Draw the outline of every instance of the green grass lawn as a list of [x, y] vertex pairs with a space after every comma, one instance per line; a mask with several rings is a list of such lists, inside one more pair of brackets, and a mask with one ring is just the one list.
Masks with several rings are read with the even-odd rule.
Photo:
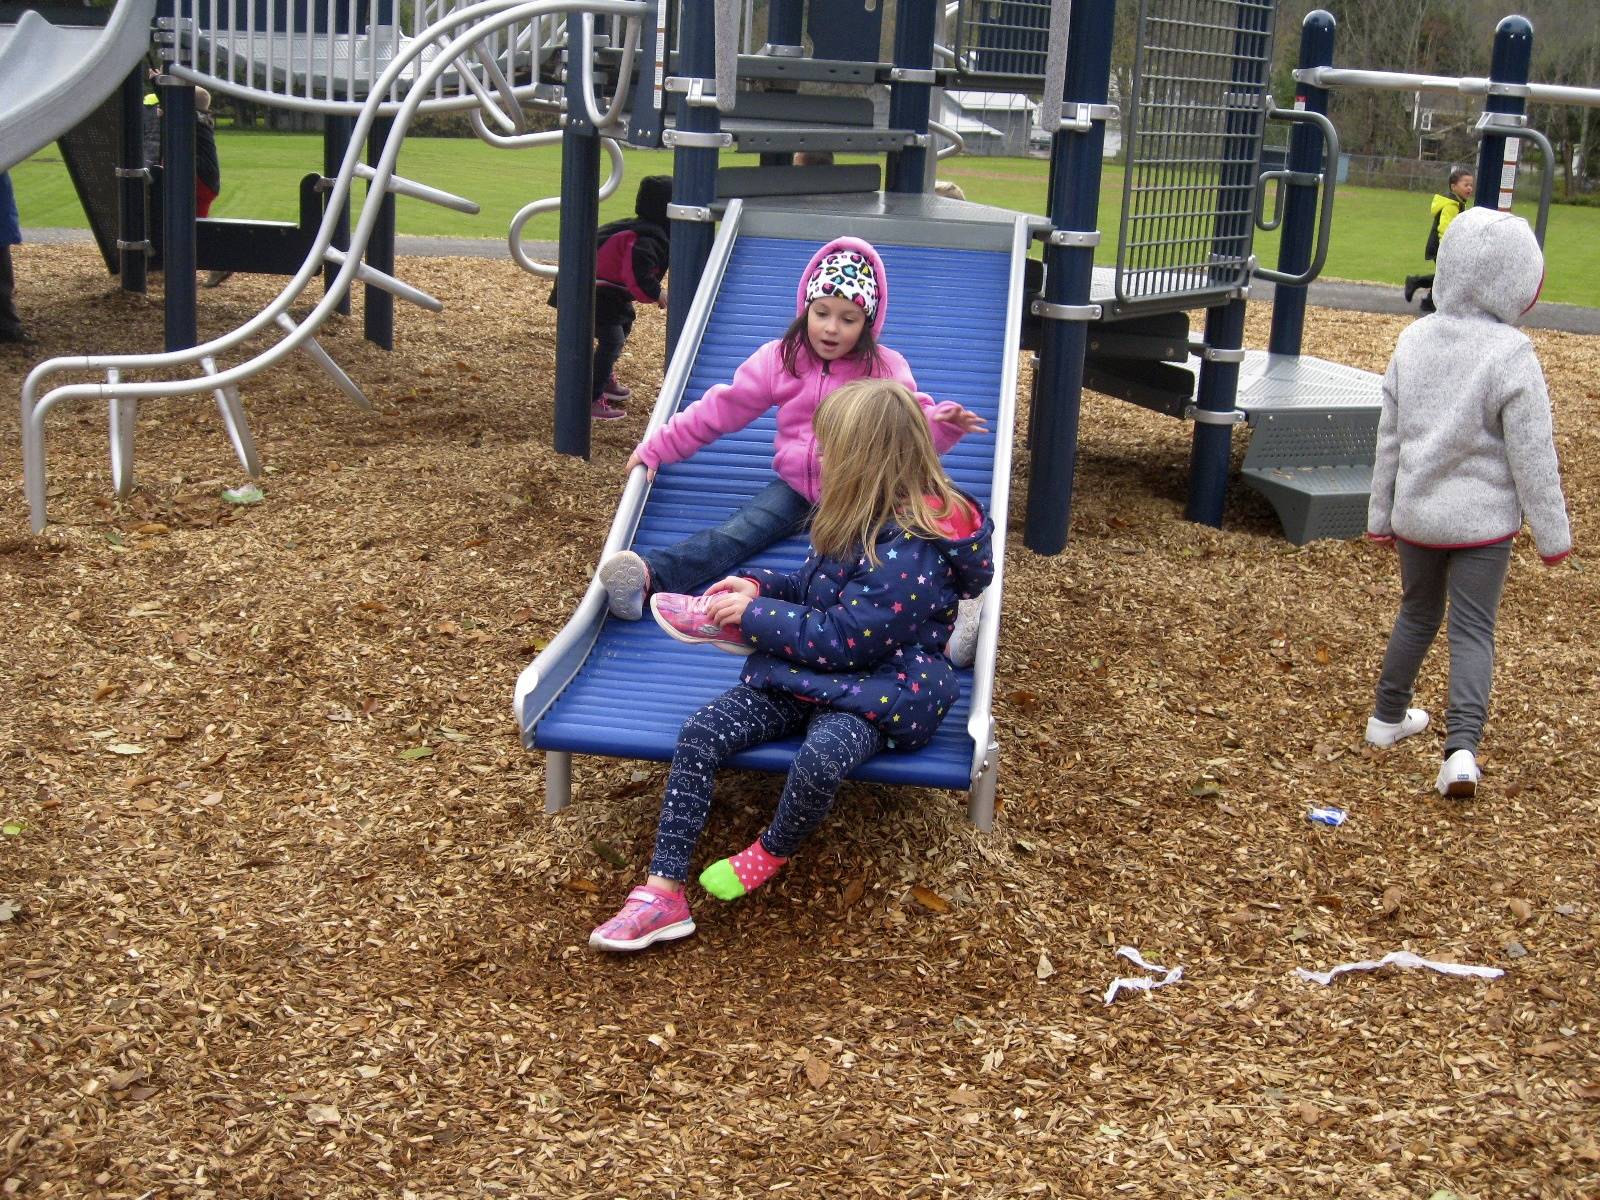
[[[559, 147], [500, 151], [471, 139], [418, 139], [405, 142], [397, 170], [407, 177], [469, 197], [483, 208], [475, 218], [403, 198], [397, 205], [399, 232], [406, 234], [503, 239], [514, 212], [534, 198], [559, 195]], [[1428, 199], [1422, 194], [1348, 186], [1337, 191], [1333, 237], [1325, 277], [1399, 284], [1407, 273], [1425, 270], [1422, 254]], [[299, 176], [321, 168], [320, 137], [222, 129], [217, 136], [225, 186], [213, 209], [213, 216], [287, 220], [295, 217]], [[1558, 206], [1551, 212], [1546, 300], [1592, 305], [1600, 301], [1600, 209]], [[961, 185], [969, 200], [1026, 211], [1043, 212], [1047, 163], [1041, 159], [954, 158], [942, 164], [940, 175]], [[54, 146], [12, 169], [24, 227], [83, 227], [87, 223]], [[600, 207], [602, 222], [628, 215], [639, 176], [670, 171], [669, 152], [629, 151], [624, 185]], [[1108, 233], [1096, 257], [1113, 264], [1123, 176], [1120, 167], [1108, 164], [1102, 186], [1100, 225]], [[532, 240], [555, 240], [559, 227], [556, 213], [530, 221], [524, 236]], [[1276, 264], [1277, 234], [1268, 232], [1257, 237], [1257, 252], [1264, 264]], [[749, 156], [728, 155], [728, 165], [750, 165]], [[864, 156], [841, 161], [882, 161]], [[1532, 205], [1519, 205], [1531, 219]]]

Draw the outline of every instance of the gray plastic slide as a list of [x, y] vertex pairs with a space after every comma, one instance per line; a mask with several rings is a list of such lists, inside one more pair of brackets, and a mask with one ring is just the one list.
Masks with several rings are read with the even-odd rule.
[[103, 27], [56, 26], [31, 9], [14, 25], [0, 23], [0, 170], [7, 169], [64, 135], [103, 103], [137, 65], [151, 44], [151, 27], [158, 0], [119, 0], [108, 24]]

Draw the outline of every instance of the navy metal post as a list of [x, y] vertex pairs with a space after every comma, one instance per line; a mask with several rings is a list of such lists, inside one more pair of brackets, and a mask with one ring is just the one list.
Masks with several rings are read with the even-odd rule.
[[194, 85], [164, 73], [158, 79], [164, 136], [163, 193], [163, 246], [165, 350], [170, 353], [197, 345], [196, 293], [196, 205], [195, 174], [196, 118]]
[[[386, 350], [394, 350], [394, 298], [391, 293], [368, 283], [363, 292], [364, 307], [363, 322], [365, 339]], [[393, 276], [395, 267], [395, 198], [391, 192], [381, 198], [381, 206], [366, 247], [365, 259], [368, 266]], [[394, 124], [392, 118], [380, 117], [373, 122], [366, 146], [367, 164], [376, 167]], [[367, 203], [374, 202], [369, 195]]]
[[[1054, 555], [1065, 547], [1070, 523], [1087, 335], [1086, 320], [1045, 319], [1035, 375], [1038, 381], [1031, 434], [1032, 462], [1024, 529], [1024, 544], [1035, 553]], [[1053, 133], [1049, 217], [1057, 231], [1088, 233], [1096, 230], [1104, 143], [1104, 120], [1093, 119]], [[1077, 104], [1104, 105], [1108, 99], [1116, 0], [1078, 0], [1071, 9], [1063, 101], [1064, 116], [1077, 112]], [[1043, 301], [1080, 310], [1090, 302], [1095, 238], [1078, 245], [1047, 244], [1044, 254], [1046, 276]]]
[[[338, 175], [353, 133], [354, 117], [341, 115], [326, 115], [324, 119], [323, 144], [323, 186], [325, 195], [331, 194], [332, 182]], [[330, 242], [331, 247], [347, 252], [351, 243], [350, 204], [348, 198], [340, 208]], [[331, 286], [339, 269], [330, 262], [323, 270], [324, 289]], [[345, 316], [351, 312], [351, 297], [348, 289], [338, 302], [336, 310]]]
[[[720, 146], [727, 141], [721, 132], [718, 110], [710, 104], [693, 104], [688, 93], [678, 93], [675, 130], [668, 135], [674, 148], [673, 204], [709, 213], [716, 196], [716, 175]], [[669, 291], [667, 358], [673, 354], [710, 253], [715, 231], [711, 220], [674, 220], [670, 222]], [[686, 79], [715, 79], [715, 28], [713, 0], [683, 0], [680, 10], [679, 66]]]
[[[1231, 441], [1247, 303], [1242, 295], [1207, 311], [1204, 336], [1207, 353], [1201, 364], [1197, 386], [1190, 461], [1190, 485], [1185, 517], [1194, 522], [1221, 527], [1231, 466]], [[1219, 178], [1216, 234], [1217, 242], [1232, 246], [1250, 235], [1258, 163], [1260, 103], [1267, 86], [1264, 44], [1271, 34], [1272, 6], [1243, 4], [1237, 11], [1232, 80], [1235, 90], [1225, 123], [1224, 156]]]
[[933, 55], [938, 0], [902, 0], [897, 7], [894, 43], [894, 71], [890, 91], [888, 122], [890, 128], [909, 130], [918, 136], [920, 143], [889, 154], [886, 171], [886, 190], [901, 193], [918, 193], [924, 191], [927, 170]]
[[562, 142], [561, 209], [559, 234], [556, 374], [554, 400], [554, 448], [561, 453], [589, 458], [593, 392], [594, 304], [600, 151], [600, 139], [588, 116], [583, 90], [590, 76], [582, 68], [582, 56], [592, 54], [592, 46], [577, 34], [574, 21], [568, 28], [566, 104]]
[[765, 52], [785, 57], [801, 57], [804, 53], [803, 32], [804, 0], [771, 0], [767, 16], [767, 41]]
[[[1517, 94], [1529, 82], [1533, 41], [1533, 26], [1524, 16], [1510, 15], [1501, 20], [1496, 29], [1490, 68], [1490, 89], [1484, 105], [1484, 113], [1526, 114], [1526, 94]], [[1473, 204], [1509, 211], [1512, 204], [1516, 172], [1516, 162], [1505, 163], [1506, 136], [1484, 136], [1481, 141]], [[1511, 94], [1497, 90], [1497, 86], [1513, 89]], [[1552, 169], [1554, 164], [1546, 164], [1546, 169]]]
[[[1298, 275], [1311, 266], [1319, 190], [1315, 184], [1293, 181], [1282, 184], [1288, 188], [1281, 227], [1278, 270]], [[1268, 349], [1271, 353], [1298, 356], [1301, 351], [1308, 288], [1276, 285]], [[1337, 25], [1334, 16], [1320, 9], [1307, 14], [1302, 27], [1298, 67], [1305, 69], [1332, 65]], [[1323, 140], [1315, 127], [1299, 122], [1291, 130], [1287, 169], [1298, 176], [1315, 175], [1323, 169]], [[1296, 95], [1294, 109], [1327, 115], [1329, 90], [1300, 83]], [[1338, 164], [1327, 164], [1331, 176]]]
[[146, 292], [148, 253], [147, 209], [148, 165], [145, 161], [143, 134], [145, 65], [142, 61], [122, 83], [120, 91], [121, 109], [118, 179], [119, 185], [119, 273], [121, 290], [141, 294]]

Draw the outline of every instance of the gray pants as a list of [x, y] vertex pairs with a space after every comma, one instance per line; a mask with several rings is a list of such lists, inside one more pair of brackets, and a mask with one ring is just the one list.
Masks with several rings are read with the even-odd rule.
[[1508, 539], [1488, 546], [1443, 551], [1398, 542], [1403, 594], [1400, 610], [1389, 640], [1377, 688], [1375, 714], [1380, 721], [1400, 722], [1411, 700], [1416, 676], [1445, 616], [1448, 598], [1449, 681], [1446, 756], [1463, 748], [1476, 753], [1486, 718], [1493, 669], [1495, 621], [1509, 567], [1512, 542]]

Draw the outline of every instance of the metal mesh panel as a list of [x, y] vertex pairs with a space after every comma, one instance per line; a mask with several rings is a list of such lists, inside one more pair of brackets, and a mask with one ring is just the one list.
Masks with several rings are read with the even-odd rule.
[[1123, 123], [1128, 146], [1115, 291], [1119, 304], [1144, 306], [1185, 299], [1192, 305], [1230, 293], [1248, 282], [1253, 226], [1253, 195], [1266, 119], [1263, 101], [1270, 78], [1274, 0], [1145, 0], [1141, 5], [1132, 103]]
[[1045, 75], [1051, 7], [1050, 0], [970, 0], [960, 8], [957, 32], [957, 50], [963, 64], [963, 74], [988, 77], [997, 80], [1038, 83]]

